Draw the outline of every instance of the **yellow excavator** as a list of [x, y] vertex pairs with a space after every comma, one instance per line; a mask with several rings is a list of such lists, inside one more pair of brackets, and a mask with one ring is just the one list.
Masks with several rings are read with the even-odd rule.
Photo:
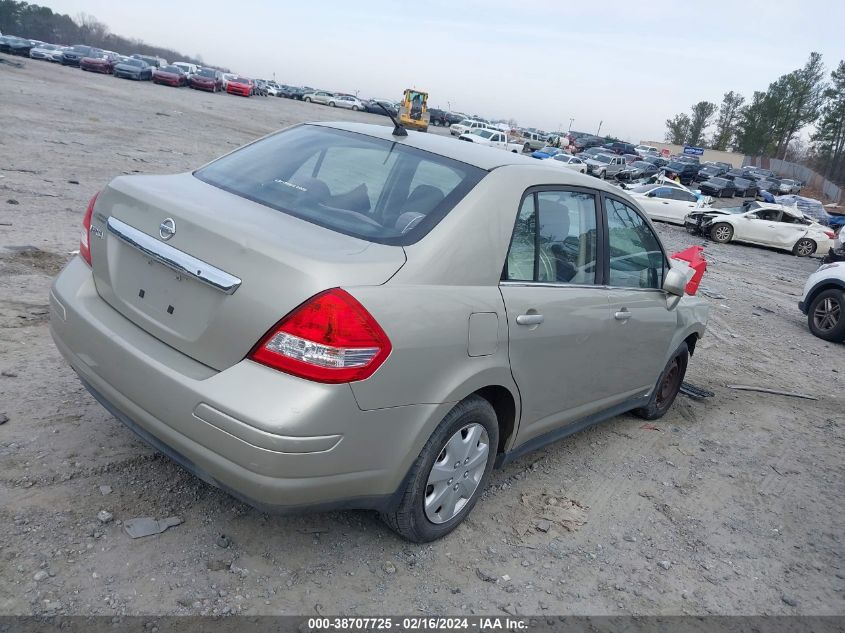
[[400, 124], [407, 128], [420, 131], [426, 132], [430, 121], [430, 116], [427, 106], [428, 93], [413, 88], [405, 90], [403, 100], [399, 108], [399, 120]]

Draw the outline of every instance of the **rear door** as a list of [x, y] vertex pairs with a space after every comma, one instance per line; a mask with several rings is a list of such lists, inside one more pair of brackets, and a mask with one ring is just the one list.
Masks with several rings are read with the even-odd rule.
[[522, 442], [607, 407], [616, 390], [604, 371], [605, 366], [612, 363], [617, 353], [604, 344], [608, 331], [615, 326], [605, 290], [598, 282], [596, 261], [602, 261], [597, 196], [594, 190], [575, 188], [541, 188], [528, 191], [521, 204], [500, 286], [507, 313], [511, 369], [522, 399], [522, 417], [519, 434]]
[[634, 208], [620, 199], [605, 194], [604, 201], [607, 225], [608, 258], [606, 276], [613, 323], [606, 336], [603, 346], [613, 350], [613, 358], [602, 370], [605, 379], [611, 384], [620, 400], [642, 395], [654, 386], [664, 365], [677, 324], [677, 314], [667, 309], [667, 297], [662, 288], [664, 277], [669, 268], [668, 260], [658, 238], [645, 218]]

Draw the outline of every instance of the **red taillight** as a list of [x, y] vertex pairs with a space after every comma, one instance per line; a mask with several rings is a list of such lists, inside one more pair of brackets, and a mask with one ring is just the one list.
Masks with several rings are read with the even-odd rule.
[[342, 383], [363, 380], [372, 375], [390, 354], [392, 347], [387, 336], [372, 316], [357, 300], [344, 290], [335, 288], [316, 295], [298, 307], [284, 318], [263, 337], [247, 357], [253, 360], [292, 375], [324, 383]]
[[99, 193], [96, 193], [91, 199], [88, 205], [83, 218], [83, 228], [81, 232], [80, 238], [79, 255], [91, 266], [92, 264], [89, 241], [93, 210]]
[[833, 231], [824, 231], [824, 232], [828, 238], [832, 240], [835, 239], [836, 235]]

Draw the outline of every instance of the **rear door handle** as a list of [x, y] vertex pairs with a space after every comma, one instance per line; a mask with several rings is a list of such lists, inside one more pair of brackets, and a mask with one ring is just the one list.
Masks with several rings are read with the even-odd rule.
[[544, 316], [540, 314], [523, 314], [516, 317], [516, 323], [520, 325], [538, 325], [544, 323]]
[[627, 308], [623, 308], [622, 310], [615, 312], [615, 319], [617, 320], [624, 321], [630, 318], [632, 314]]

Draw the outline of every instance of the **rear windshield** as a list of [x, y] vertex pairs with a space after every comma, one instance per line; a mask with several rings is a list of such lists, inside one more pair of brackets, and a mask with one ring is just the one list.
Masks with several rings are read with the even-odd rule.
[[385, 139], [313, 125], [302, 125], [273, 135], [243, 148], [210, 164], [194, 173], [200, 180], [274, 209], [339, 232], [373, 242], [400, 245], [414, 244], [430, 231], [487, 173], [482, 169]]

